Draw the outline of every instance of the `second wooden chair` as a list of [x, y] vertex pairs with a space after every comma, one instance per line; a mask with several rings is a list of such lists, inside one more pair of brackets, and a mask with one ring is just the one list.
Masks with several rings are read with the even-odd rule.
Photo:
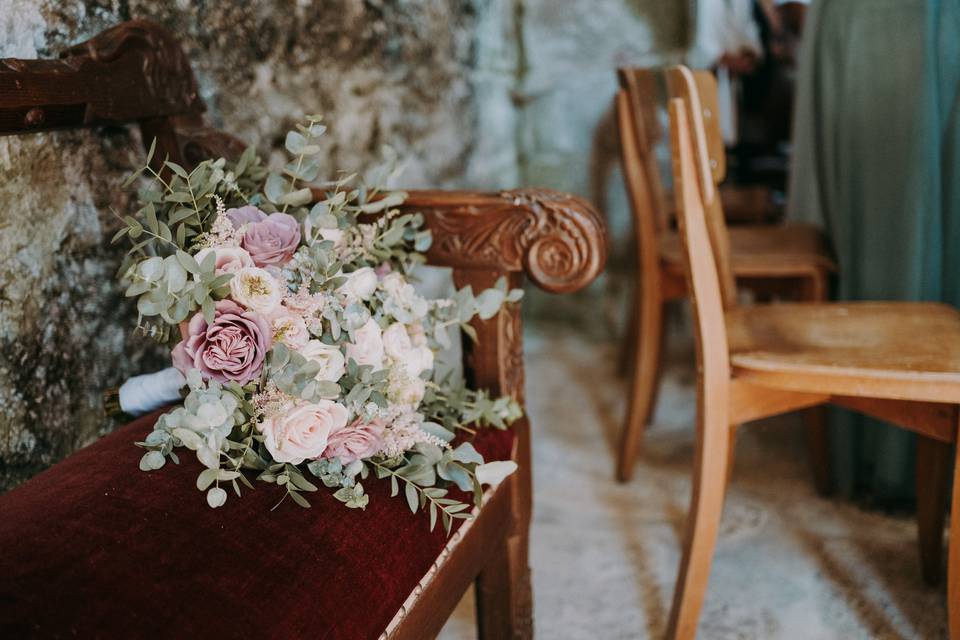
[[[655, 153], [662, 129], [658, 119], [662, 75], [653, 70], [628, 68], [619, 70], [621, 88], [616, 99], [623, 168], [633, 213], [636, 237], [638, 282], [629, 326], [627, 357], [633, 357], [628, 410], [621, 436], [617, 473], [621, 482], [631, 479], [639, 444], [654, 407], [660, 367], [665, 302], [684, 298], [687, 292], [683, 274], [683, 258], [679, 236], [671, 226], [673, 216]], [[730, 234], [731, 262], [720, 268], [728, 304], [736, 294], [734, 282], [762, 295], [776, 295], [811, 301], [825, 301], [828, 296], [828, 280], [835, 267], [824, 238], [816, 227], [801, 224], [757, 225], [733, 227]], [[818, 408], [806, 414], [808, 448], [816, 484], [821, 493], [828, 493], [831, 486], [827, 432], [822, 412]], [[712, 74], [705, 71], [692, 74], [704, 100], [701, 112], [705, 121], [717, 123], [717, 90]], [[708, 138], [709, 169], [713, 180], [719, 183], [725, 176], [725, 152], [721, 136]], [[722, 217], [719, 197], [710, 203]]]

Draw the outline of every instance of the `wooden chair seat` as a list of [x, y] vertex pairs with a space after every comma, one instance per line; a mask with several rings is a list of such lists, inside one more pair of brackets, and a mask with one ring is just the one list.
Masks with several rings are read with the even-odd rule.
[[[729, 231], [731, 250], [731, 267], [735, 277], [763, 278], [802, 277], [814, 272], [835, 271], [836, 267], [822, 231], [813, 225], [803, 224], [785, 224], [781, 225], [751, 225], [731, 227]], [[666, 267], [679, 273], [683, 273], [683, 251], [679, 236], [675, 231], [662, 234], [659, 243], [660, 256]]]
[[735, 373], [762, 376], [769, 387], [773, 375], [783, 378], [782, 387], [797, 391], [843, 393], [847, 395], [943, 402], [960, 402], [960, 312], [951, 307], [933, 303], [886, 302], [864, 302], [839, 304], [818, 304], [798, 303], [740, 307], [728, 311], [726, 315], [731, 363]]

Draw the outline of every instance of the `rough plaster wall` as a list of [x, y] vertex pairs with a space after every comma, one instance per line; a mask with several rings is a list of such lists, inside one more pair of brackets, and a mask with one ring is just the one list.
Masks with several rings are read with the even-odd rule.
[[689, 2], [684, 0], [523, 0], [524, 73], [517, 91], [517, 102], [523, 106], [519, 116], [517, 144], [521, 182], [575, 192], [593, 201], [607, 219], [611, 243], [607, 270], [585, 293], [559, 299], [534, 292], [526, 300], [527, 311], [538, 314], [544, 311], [573, 323], [578, 321], [577, 307], [584, 304], [601, 311], [587, 329], [619, 336], [634, 276], [622, 271], [632, 269], [630, 213], [619, 163], [619, 140], [613, 110], [613, 98], [618, 87], [615, 70], [621, 66], [653, 66], [681, 62], [688, 37]]
[[[352, 0], [216, 2], [0, 0], [0, 57], [53, 57], [63, 46], [80, 41], [121, 20], [146, 16], [162, 23], [179, 35], [193, 63], [214, 122], [269, 151], [280, 143], [284, 131], [304, 113], [325, 113], [331, 125], [327, 170], [358, 168], [380, 157], [382, 144], [389, 143], [406, 159], [405, 185], [449, 185], [462, 176], [474, 137], [470, 76], [476, 6], [474, 0], [385, 2]], [[143, 157], [137, 132], [120, 130], [112, 132], [73, 132], [0, 138], [0, 489], [12, 486], [113, 427], [101, 415], [100, 392], [132, 374], [160, 367], [166, 358], [147, 340], [130, 334], [136, 317], [113, 283], [120, 252], [107, 244], [113, 228], [111, 207], [122, 212], [130, 206], [118, 183]]]

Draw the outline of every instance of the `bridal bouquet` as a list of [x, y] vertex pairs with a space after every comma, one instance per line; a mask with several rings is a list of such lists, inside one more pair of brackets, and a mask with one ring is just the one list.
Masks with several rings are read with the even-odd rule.
[[372, 477], [390, 482], [393, 496], [402, 491], [412, 511], [429, 511], [431, 531], [439, 518], [449, 533], [453, 519], [469, 518], [469, 506], [447, 496], [452, 484], [481, 500], [483, 484], [496, 483], [516, 468], [514, 462], [485, 462], [467, 439], [454, 440], [458, 431], [488, 426], [504, 429], [521, 414], [512, 398], [492, 398], [481, 390], [467, 390], [455, 375], [439, 376], [434, 359], [460, 330], [476, 339], [468, 320], [492, 317], [523, 294], [502, 282], [476, 295], [467, 287], [444, 299], [421, 298], [411, 282], [411, 270], [423, 260], [432, 239], [420, 215], [397, 211], [406, 195], [377, 188], [386, 175], [368, 181], [349, 175], [332, 183], [316, 183], [320, 168], [318, 139], [325, 131], [319, 117], [310, 117], [284, 140], [291, 158], [279, 174], [268, 171], [251, 147], [236, 161], [205, 161], [190, 171], [168, 161], [160, 173], [151, 168], [152, 147], [145, 166], [128, 179], [127, 186], [141, 178], [140, 211], [127, 217], [113, 241], [127, 238], [134, 244], [120, 270], [128, 297], [137, 297], [140, 330], [172, 345], [172, 360], [185, 382], [183, 405], [161, 416], [144, 443], [141, 470], [157, 470], [169, 459], [178, 464], [177, 448], [190, 448], [205, 467], [195, 482], [213, 508], [224, 505], [227, 484], [240, 496], [241, 484], [252, 488], [251, 478], [278, 485], [298, 505], [310, 507], [305, 495], [322, 485], [349, 508], [364, 508], [369, 501], [362, 484]]

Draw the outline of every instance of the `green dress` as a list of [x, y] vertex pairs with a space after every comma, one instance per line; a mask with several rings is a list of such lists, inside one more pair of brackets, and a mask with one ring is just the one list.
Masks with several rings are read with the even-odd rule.
[[[789, 210], [790, 218], [822, 224], [831, 238], [839, 264], [838, 299], [931, 300], [960, 304], [960, 117], [957, 104], [960, 85], [960, 0], [817, 0], [809, 10], [799, 70]], [[832, 431], [835, 473], [842, 492], [892, 506], [913, 499], [915, 438], [909, 433], [864, 417], [837, 410]]]

